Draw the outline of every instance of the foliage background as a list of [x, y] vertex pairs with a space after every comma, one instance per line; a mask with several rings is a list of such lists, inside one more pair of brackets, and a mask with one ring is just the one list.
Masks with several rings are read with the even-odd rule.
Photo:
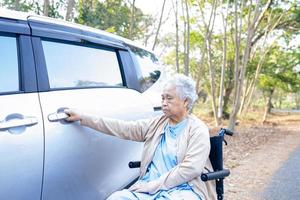
[[264, 114], [261, 120], [265, 122], [272, 108], [283, 109], [300, 109], [300, 3], [296, 0], [260, 0], [256, 1], [230, 0], [225, 1], [217, 0], [161, 0], [161, 7], [154, 15], [146, 14], [135, 5], [139, 0], [0, 0], [0, 7], [15, 10], [34, 13], [77, 23], [114, 33], [129, 39], [136, 40], [143, 44], [157, 53], [165, 66], [171, 67], [173, 71], [192, 76], [196, 82], [199, 99], [193, 112], [212, 115], [217, 126], [224, 123], [224, 119], [229, 119], [228, 125], [233, 130], [237, 119], [242, 119], [252, 110], [263, 110]]

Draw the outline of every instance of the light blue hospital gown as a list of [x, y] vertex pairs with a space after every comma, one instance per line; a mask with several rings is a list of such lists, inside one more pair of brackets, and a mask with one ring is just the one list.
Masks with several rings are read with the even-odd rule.
[[[152, 161], [149, 165], [146, 174], [137, 181], [149, 181], [154, 180], [158, 178], [162, 175], [169, 171], [177, 165], [177, 159], [176, 154], [177, 148], [177, 144], [176, 140], [186, 126], [187, 120], [184, 120], [178, 124], [174, 126], [166, 125], [160, 141], [155, 151]], [[128, 190], [124, 190], [120, 191], [108, 198], [108, 200], [118, 199], [127, 200], [173, 200], [176, 195], [176, 199], [187, 199], [185, 194], [188, 194], [189, 198], [201, 200], [205, 200], [199, 196], [188, 183], [182, 183], [184, 184], [175, 187], [168, 190], [160, 190], [155, 194], [151, 195], [147, 193], [143, 193], [133, 192]]]

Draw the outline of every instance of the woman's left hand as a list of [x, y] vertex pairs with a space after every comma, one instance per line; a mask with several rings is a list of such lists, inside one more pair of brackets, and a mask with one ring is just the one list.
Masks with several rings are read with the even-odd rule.
[[133, 185], [128, 189], [135, 192], [147, 193], [151, 194], [155, 194], [158, 190], [158, 185], [157, 181], [151, 181], [147, 182], [143, 181], [139, 181]]

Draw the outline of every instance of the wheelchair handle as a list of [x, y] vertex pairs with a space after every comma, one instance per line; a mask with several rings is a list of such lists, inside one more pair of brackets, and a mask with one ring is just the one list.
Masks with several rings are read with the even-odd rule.
[[220, 132], [219, 133], [220, 136], [228, 135], [229, 136], [233, 136], [234, 133], [230, 130], [229, 129], [221, 128]]
[[132, 161], [128, 163], [129, 168], [140, 168], [141, 162], [139, 161]]
[[201, 180], [205, 182], [206, 181], [219, 179], [223, 179], [228, 176], [229, 176], [230, 172], [228, 169], [225, 169], [221, 170], [213, 172], [205, 173], [201, 174]]

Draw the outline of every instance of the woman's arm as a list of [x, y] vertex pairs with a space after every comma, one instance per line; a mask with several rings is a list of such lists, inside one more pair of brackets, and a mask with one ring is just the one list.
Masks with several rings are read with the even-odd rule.
[[107, 134], [111, 135], [124, 139], [142, 142], [144, 141], [150, 125], [152, 120], [150, 119], [141, 120], [133, 121], [127, 121], [108, 118], [88, 114], [80, 112], [81, 111], [70, 109], [64, 111], [71, 116], [66, 120], [71, 121], [80, 121], [81, 125], [83, 125], [104, 133]]

